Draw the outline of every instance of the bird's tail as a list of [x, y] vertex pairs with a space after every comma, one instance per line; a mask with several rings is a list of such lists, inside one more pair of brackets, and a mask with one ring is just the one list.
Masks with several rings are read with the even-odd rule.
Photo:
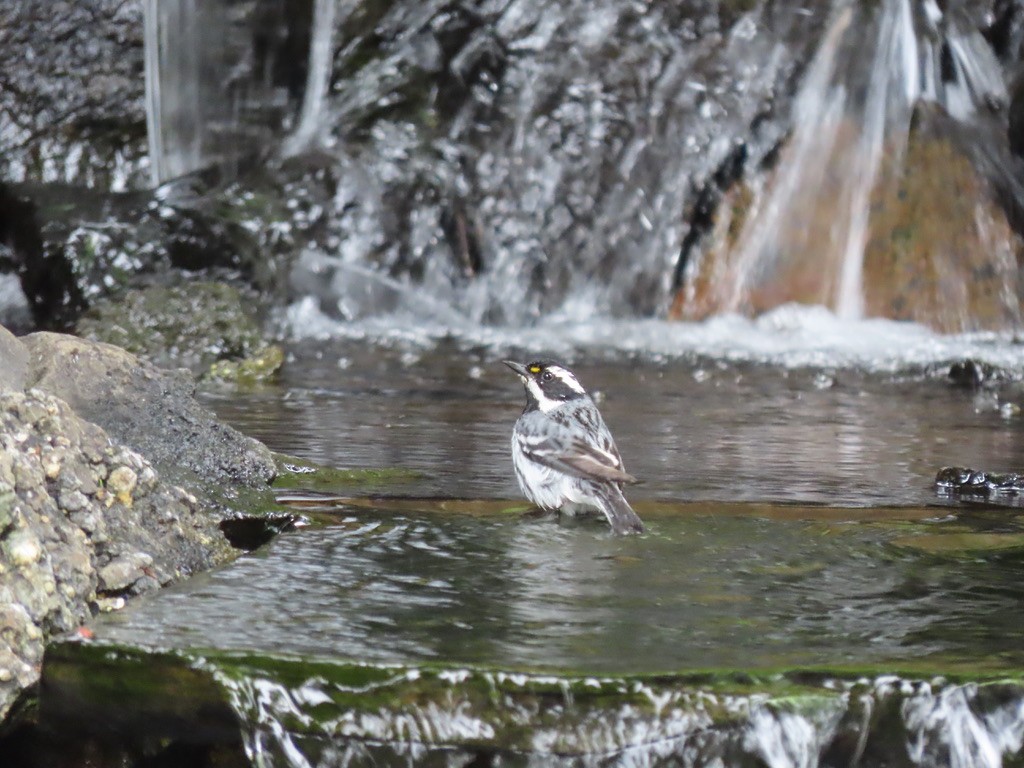
[[605, 491], [601, 494], [602, 510], [609, 522], [614, 533], [620, 535], [644, 532], [644, 526], [641, 520], [626, 500], [619, 488], [614, 485], [609, 485]]

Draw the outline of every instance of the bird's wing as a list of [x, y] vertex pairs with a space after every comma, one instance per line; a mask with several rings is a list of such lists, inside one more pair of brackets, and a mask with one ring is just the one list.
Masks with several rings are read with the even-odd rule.
[[599, 431], [597, 444], [578, 437], [570, 437], [561, 431], [543, 430], [525, 432], [521, 438], [521, 448], [525, 456], [552, 469], [580, 477], [602, 481], [636, 483], [636, 478], [623, 470], [621, 458], [606, 428]]

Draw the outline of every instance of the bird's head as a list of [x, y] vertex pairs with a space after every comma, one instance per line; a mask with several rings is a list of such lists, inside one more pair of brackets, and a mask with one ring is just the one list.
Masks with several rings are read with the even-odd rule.
[[556, 362], [548, 360], [543, 360], [522, 364], [508, 359], [503, 362], [520, 377], [526, 389], [528, 409], [535, 408], [547, 412], [567, 401], [587, 397], [587, 393], [571, 370]]

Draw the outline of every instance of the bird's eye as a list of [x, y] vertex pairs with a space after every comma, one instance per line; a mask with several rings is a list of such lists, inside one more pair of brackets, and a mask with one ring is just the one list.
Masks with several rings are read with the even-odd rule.
[[550, 371], [546, 371], [542, 376], [542, 380], [546, 382], [550, 381], [554, 378], [552, 373]]

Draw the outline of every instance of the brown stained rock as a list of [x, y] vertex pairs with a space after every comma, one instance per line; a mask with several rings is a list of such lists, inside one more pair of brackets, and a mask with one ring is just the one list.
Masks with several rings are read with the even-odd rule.
[[[834, 306], [851, 221], [842, 212], [850, 208], [851, 180], [857, 172], [858, 154], [854, 151], [859, 135], [856, 126], [846, 121], [820, 146], [821, 162], [810, 163], [798, 180], [785, 174], [793, 160], [793, 147], [785, 147], [775, 168], [756, 186], [745, 182], [728, 191], [715, 215], [715, 226], [702, 255], [675, 299], [670, 315], [675, 319], [694, 320], [725, 311], [757, 314], [789, 302]], [[790, 201], [774, 219], [772, 208], [780, 194]]]
[[869, 238], [864, 253], [865, 311], [866, 315], [916, 321], [945, 332], [1011, 328], [1019, 324], [1021, 312], [1020, 298], [1016, 290], [1018, 264], [1024, 243], [1012, 229], [1003, 210], [996, 204], [985, 180], [968, 159], [951, 141], [925, 129], [912, 133], [904, 163], [898, 168], [886, 167], [874, 194]]
[[[890, 142], [871, 196], [862, 272], [864, 316], [916, 321], [943, 332], [1016, 328], [1022, 317], [1017, 275], [1024, 241], [1012, 228], [988, 181], [943, 129], [943, 117], [921, 107], [906, 146], [898, 138]], [[765, 225], [774, 185], [781, 183], [788, 153], [783, 152], [778, 166], [765, 181], [764, 193], [742, 184], [727, 192], [717, 212], [713, 231], [673, 302], [670, 318], [694, 321], [725, 310], [757, 314], [788, 302], [826, 305], [836, 310], [840, 277], [849, 231], [850, 181], [859, 170], [852, 164], [859, 155], [852, 150], [858, 134], [850, 124], [839, 128], [831, 150], [793, 193], [795, 202], [773, 228]]]

